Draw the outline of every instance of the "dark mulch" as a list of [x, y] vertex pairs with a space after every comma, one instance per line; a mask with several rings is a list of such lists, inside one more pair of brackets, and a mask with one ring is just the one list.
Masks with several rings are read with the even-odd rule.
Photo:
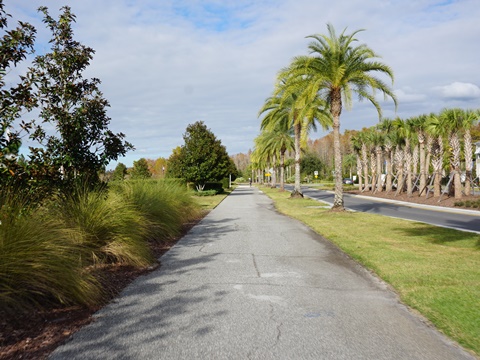
[[[36, 311], [11, 317], [0, 310], [0, 360], [32, 359], [39, 360], [46, 359], [56, 348], [62, 344], [74, 333], [93, 320], [92, 315], [103, 306], [92, 308], [72, 307], [52, 308], [42, 311]], [[97, 269], [102, 282], [108, 293], [108, 299], [104, 305], [113, 299], [129, 284], [136, 278], [152, 271], [160, 265], [159, 262], [156, 266], [140, 269], [129, 266], [111, 265]], [[157, 259], [167, 251], [201, 219], [184, 225], [182, 233], [179, 237], [164, 242], [151, 245], [153, 253]]]

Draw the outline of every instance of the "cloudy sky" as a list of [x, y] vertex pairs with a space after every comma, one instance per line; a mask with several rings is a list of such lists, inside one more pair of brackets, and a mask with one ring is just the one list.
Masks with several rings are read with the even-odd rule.
[[[57, 17], [59, 8], [68, 4], [76, 16], [75, 39], [96, 50], [93, 62], [83, 75], [100, 78], [103, 95], [110, 103], [111, 130], [124, 133], [137, 149], [119, 160], [128, 166], [141, 157], [151, 158], [168, 157], [174, 147], [184, 144], [182, 136], [187, 125], [202, 120], [223, 143], [230, 154], [249, 151], [259, 131], [258, 111], [272, 91], [277, 72], [289, 63], [294, 56], [307, 54], [308, 35], [327, 32], [326, 23], [332, 23], [338, 32], [365, 29], [356, 38], [377, 52], [395, 72], [394, 89], [400, 103], [396, 114], [391, 100], [383, 103], [384, 116], [405, 118], [431, 112], [437, 112], [446, 107], [480, 108], [480, 8], [478, 0], [164, 0], [4, 0], [7, 12], [13, 15], [13, 20], [29, 21], [38, 29], [37, 52], [47, 52], [49, 36], [36, 9], [42, 5], [48, 6], [51, 16]], [[354, 103], [353, 108], [343, 113], [341, 120], [342, 131], [374, 125], [379, 120], [375, 110], [369, 103]], [[312, 138], [322, 137], [325, 132], [311, 133]]]

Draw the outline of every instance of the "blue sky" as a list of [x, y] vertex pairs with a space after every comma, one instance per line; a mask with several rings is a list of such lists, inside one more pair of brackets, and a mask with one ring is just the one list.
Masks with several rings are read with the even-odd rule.
[[[326, 24], [331, 22], [339, 33], [346, 27], [348, 32], [364, 28], [357, 36], [359, 42], [369, 44], [395, 72], [394, 89], [400, 102], [396, 114], [391, 101], [383, 103], [384, 115], [390, 117], [399, 116], [403, 118], [438, 111], [445, 107], [480, 108], [480, 48], [477, 44], [480, 38], [480, 7], [477, 0], [440, 1], [428, 0], [407, 1], [403, 0], [279, 0], [250, 1], [236, 0], [96, 0], [5, 0], [6, 10], [13, 15], [13, 20], [31, 21], [38, 29], [39, 51], [47, 51], [49, 35], [35, 9], [42, 5], [48, 6], [53, 17], [61, 6], [69, 5], [77, 17], [75, 39], [96, 50], [94, 60], [84, 75], [102, 80], [101, 89], [110, 104], [111, 129], [124, 133], [137, 150], [118, 160], [129, 166], [141, 157], [151, 158], [168, 157], [173, 149], [183, 143], [182, 136], [187, 125], [199, 120], [203, 120], [225, 146], [230, 154], [249, 151], [259, 131], [258, 111], [272, 91], [277, 72], [289, 63], [294, 56], [307, 54], [308, 35], [327, 32]], [[354, 103], [353, 108], [342, 113], [342, 130], [372, 126], [379, 120], [375, 110], [369, 103]], [[311, 133], [312, 138], [322, 137], [325, 132]]]

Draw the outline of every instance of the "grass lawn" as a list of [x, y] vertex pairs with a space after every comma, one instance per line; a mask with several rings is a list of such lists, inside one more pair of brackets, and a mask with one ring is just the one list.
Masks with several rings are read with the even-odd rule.
[[195, 200], [200, 206], [202, 210], [211, 210], [215, 208], [219, 203], [224, 200], [226, 196], [231, 193], [231, 190], [224, 190], [226, 191], [222, 194], [218, 194], [213, 196], [192, 196]]
[[466, 348], [480, 355], [480, 235], [432, 226], [425, 224], [385, 217], [378, 215], [351, 212], [335, 213], [318, 207], [320, 202], [308, 199], [290, 199], [288, 192], [281, 192], [267, 188], [260, 189], [273, 199], [278, 210], [287, 215], [302, 221], [317, 232], [337, 245], [345, 252], [368, 268], [372, 270], [395, 289], [404, 303], [417, 310], [433, 323], [440, 330]]

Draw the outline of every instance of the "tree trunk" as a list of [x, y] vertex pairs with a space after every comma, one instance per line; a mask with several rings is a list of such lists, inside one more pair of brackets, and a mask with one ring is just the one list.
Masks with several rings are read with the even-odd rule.
[[407, 180], [407, 196], [411, 197], [413, 192], [412, 175], [412, 155], [410, 143], [408, 137], [407, 137], [405, 145], [405, 164], [407, 177], [406, 182]]
[[391, 146], [388, 146], [386, 153], [385, 162], [386, 160], [386, 183], [385, 190], [387, 193], [392, 191], [392, 169], [393, 165], [392, 158], [392, 151]]
[[359, 190], [361, 191], [363, 186], [362, 177], [362, 165], [361, 160], [358, 154], [357, 155], [357, 173], [359, 184]]
[[465, 183], [465, 195], [468, 196], [471, 194], [471, 188], [472, 166], [473, 158], [472, 141], [470, 129], [466, 128], [464, 135], [464, 145], [465, 167], [466, 172]]
[[363, 143], [362, 146], [362, 162], [364, 174], [364, 188], [360, 190], [364, 191], [367, 191], [368, 189], [369, 184], [368, 177], [368, 151], [367, 147], [365, 143]]
[[340, 90], [336, 90], [331, 92], [331, 113], [333, 117], [334, 162], [335, 166], [334, 172], [335, 186], [335, 192], [334, 201], [333, 205], [332, 210], [337, 211], [343, 211], [344, 209], [343, 193], [342, 164], [341, 148], [340, 139], [340, 117], [342, 105], [341, 100], [341, 94]]
[[274, 152], [272, 160], [272, 169], [273, 171], [271, 173], [271, 186], [272, 188], [276, 188], [276, 172], [277, 168], [276, 163], [277, 162], [276, 158], [276, 154]]
[[300, 166], [301, 148], [301, 123], [294, 124], [295, 150], [295, 183], [294, 190], [291, 195], [293, 197], [303, 197], [301, 190]]
[[280, 157], [280, 191], [284, 191], [285, 171], [285, 151], [282, 151]]
[[376, 146], [376, 150], [377, 172], [377, 190], [378, 192], [382, 192], [383, 191], [382, 174], [382, 150], [381, 146]]
[[426, 185], [427, 181], [426, 174], [426, 165], [425, 144], [425, 138], [422, 132], [418, 134], [419, 144], [419, 163], [420, 171], [419, 192], [419, 196], [421, 196], [425, 194], [426, 190]]

